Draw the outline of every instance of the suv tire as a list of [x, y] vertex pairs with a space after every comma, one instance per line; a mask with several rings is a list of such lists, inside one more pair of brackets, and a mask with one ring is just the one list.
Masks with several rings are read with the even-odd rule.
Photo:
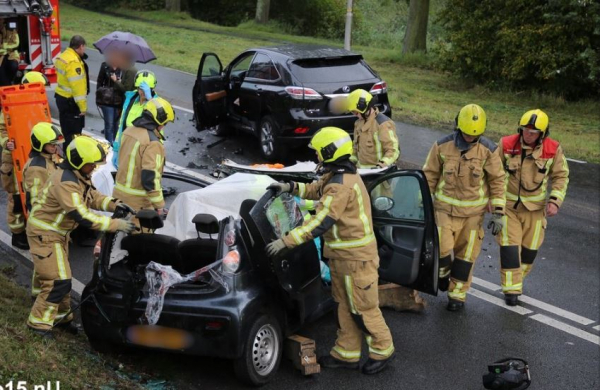
[[260, 123], [258, 131], [259, 132], [260, 150], [263, 157], [270, 162], [275, 162], [283, 156], [284, 156], [286, 147], [279, 139], [279, 125], [273, 117], [269, 115], [263, 117]]

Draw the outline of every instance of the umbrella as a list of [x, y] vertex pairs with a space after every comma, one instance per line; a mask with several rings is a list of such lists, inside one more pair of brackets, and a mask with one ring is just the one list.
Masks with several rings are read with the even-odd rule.
[[118, 31], [115, 31], [101, 38], [93, 44], [101, 53], [112, 50], [119, 50], [128, 52], [136, 62], [143, 63], [147, 63], [157, 58], [145, 40], [137, 35], [130, 33]]

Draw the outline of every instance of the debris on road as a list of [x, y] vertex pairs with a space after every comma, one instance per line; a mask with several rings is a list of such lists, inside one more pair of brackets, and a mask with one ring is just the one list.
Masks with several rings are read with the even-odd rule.
[[223, 139], [220, 139], [208, 145], [207, 144], [207, 148], [209, 148], [209, 149], [222, 143], [226, 141], [228, 139], [224, 138], [221, 138]]
[[195, 144], [204, 142], [203, 141], [203, 139], [199, 137], [188, 137], [188, 142]]

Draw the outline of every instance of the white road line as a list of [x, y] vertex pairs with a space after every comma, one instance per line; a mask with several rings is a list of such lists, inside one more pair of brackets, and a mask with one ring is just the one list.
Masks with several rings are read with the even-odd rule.
[[533, 319], [537, 321], [567, 333], [593, 343], [600, 345], [600, 336], [592, 334], [564, 323], [560, 321], [553, 319], [542, 314], [536, 314], [528, 318]]
[[594, 330], [600, 331], [600, 325], [593, 327]]
[[568, 158], [566, 160], [577, 163], [583, 164], [587, 164], [587, 162], [585, 161], [579, 160]]
[[[525, 303], [564, 318], [583, 325], [589, 325], [597, 321], [595, 321], [576, 314], [530, 297], [522, 294], [519, 298], [521, 302]], [[472, 283], [489, 289], [495, 291], [501, 290], [500, 286], [473, 276]]]
[[[0, 240], [10, 248], [11, 248], [17, 252], [22, 256], [28, 260], [33, 263], [30, 252], [26, 250], [23, 250], [13, 247], [12, 244], [11, 236], [2, 230], [0, 230]], [[72, 277], [72, 290], [81, 296], [85, 285], [78, 280]]]
[[481, 299], [510, 311], [512, 311], [521, 315], [526, 315], [534, 312], [524, 307], [518, 306], [507, 306], [504, 301], [504, 300], [479, 290], [472, 288], [467, 293]]

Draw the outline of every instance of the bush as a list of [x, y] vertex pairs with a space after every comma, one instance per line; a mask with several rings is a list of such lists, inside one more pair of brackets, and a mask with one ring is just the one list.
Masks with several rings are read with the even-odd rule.
[[192, 17], [204, 21], [216, 24], [228, 26], [235, 26], [243, 22], [254, 18], [256, 9], [256, 0], [222, 0], [218, 1], [212, 0], [187, 0], [188, 9]]
[[592, 0], [530, 0], [526, 2], [519, 0], [447, 0], [446, 7], [441, 11], [440, 20], [445, 26], [447, 43], [439, 48], [444, 68], [491, 86], [508, 86], [517, 90], [530, 89], [556, 94], [571, 100], [600, 95], [600, 4]]
[[165, 0], [124, 0], [112, 2], [104, 0], [62, 0], [68, 3], [83, 8], [94, 10], [111, 10], [111, 8], [120, 7], [136, 10], [151, 11], [164, 9], [165, 5]]
[[[289, 24], [302, 35], [313, 36], [336, 39], [343, 38], [345, 26], [346, 0], [280, 0], [271, 2], [271, 18]], [[356, 26], [360, 21], [360, 15], [354, 15], [354, 25]]]

